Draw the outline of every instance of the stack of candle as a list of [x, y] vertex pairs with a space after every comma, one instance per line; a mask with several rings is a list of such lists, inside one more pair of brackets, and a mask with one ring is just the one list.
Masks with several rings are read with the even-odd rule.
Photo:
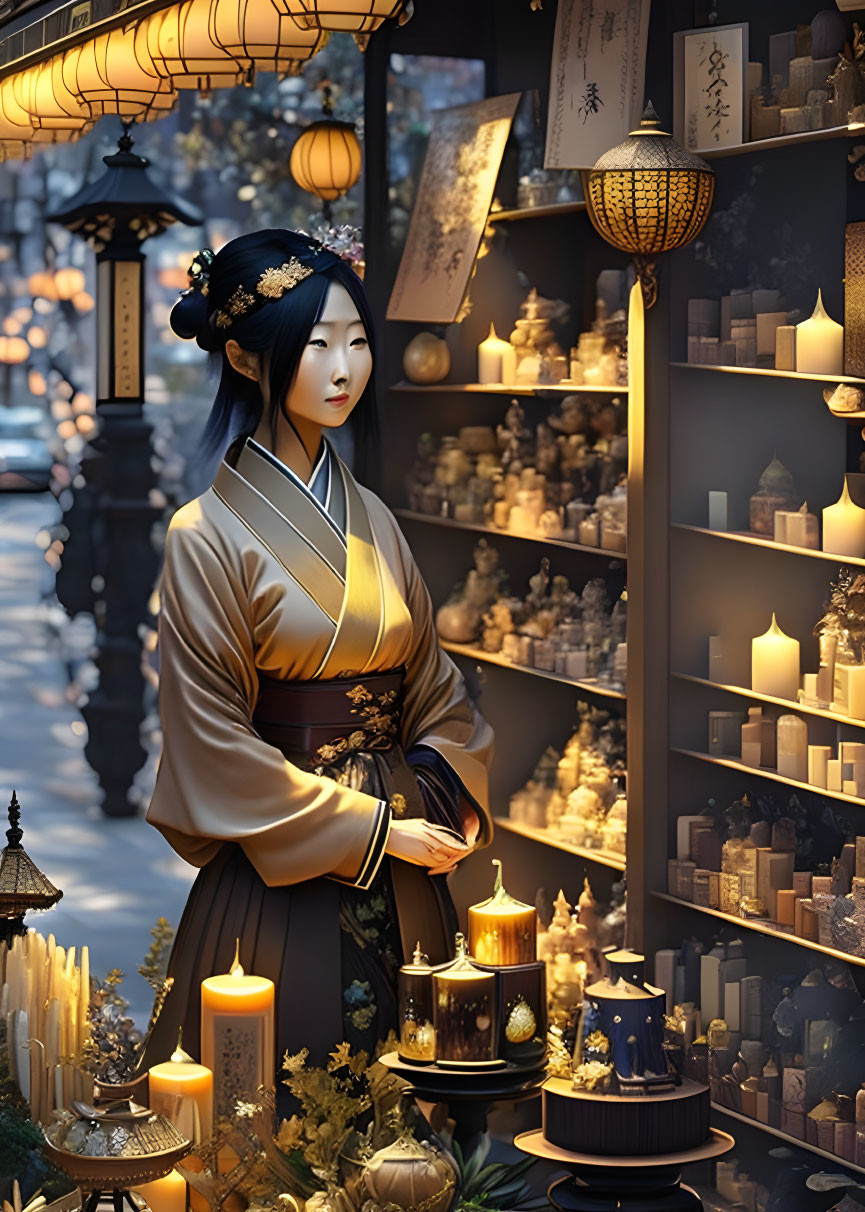
[[89, 1099], [91, 1080], [77, 1067], [89, 1035], [90, 976], [88, 948], [81, 948], [80, 964], [76, 964], [76, 948], [65, 949], [57, 945], [53, 934], [46, 938], [31, 930], [23, 937], [14, 938], [11, 947], [0, 943], [0, 1014], [6, 1022], [10, 1069], [23, 1095], [30, 1103], [32, 1121], [47, 1123], [53, 1110], [67, 1106], [75, 1099]]

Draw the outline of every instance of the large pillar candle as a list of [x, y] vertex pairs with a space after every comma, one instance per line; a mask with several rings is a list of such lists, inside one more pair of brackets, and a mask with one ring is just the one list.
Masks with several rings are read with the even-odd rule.
[[802, 373], [828, 375], [842, 374], [844, 370], [844, 327], [831, 319], [824, 308], [821, 292], [818, 290], [818, 299], [812, 317], [796, 326], [796, 371]]
[[497, 868], [496, 880], [492, 897], [468, 909], [469, 952], [479, 963], [498, 966], [516, 965], [535, 962], [536, 957], [537, 913], [534, 907], [518, 901], [505, 890], [502, 883], [502, 865], [500, 860], [494, 858], [493, 863]]
[[148, 1075], [150, 1108], [170, 1119], [186, 1139], [197, 1145], [211, 1136], [213, 1104], [213, 1074], [211, 1069], [197, 1063], [183, 1050], [179, 1039], [177, 1049], [171, 1056], [170, 1061], [153, 1066]]
[[511, 354], [511, 347], [509, 343], [498, 338], [493, 324], [491, 324], [489, 336], [478, 346], [478, 382], [482, 384], [501, 384], [503, 380], [503, 372], [506, 365], [510, 368]]
[[865, 720], [865, 665], [849, 665], [847, 669], [847, 715], [858, 720]]
[[271, 1087], [275, 1079], [274, 1008], [274, 983], [268, 979], [245, 974], [239, 960], [239, 946], [229, 973], [206, 978], [201, 985], [201, 1040], [202, 1064], [214, 1073], [214, 1114], [233, 1115], [235, 1099], [262, 1086]]
[[799, 642], [782, 632], [773, 613], [770, 630], [752, 640], [752, 689], [756, 692], [796, 702], [799, 686]]
[[176, 1170], [172, 1170], [169, 1174], [160, 1179], [135, 1187], [135, 1192], [143, 1196], [152, 1212], [186, 1212], [187, 1202], [187, 1185], [185, 1179]]
[[805, 783], [808, 778], [808, 733], [807, 726], [803, 720], [793, 714], [786, 714], [779, 717], [777, 724], [777, 770], [780, 775]]
[[823, 509], [823, 551], [834, 555], [861, 557], [865, 554], [865, 511], [853, 502], [849, 494], [847, 480], [845, 476], [842, 493], [838, 502]]

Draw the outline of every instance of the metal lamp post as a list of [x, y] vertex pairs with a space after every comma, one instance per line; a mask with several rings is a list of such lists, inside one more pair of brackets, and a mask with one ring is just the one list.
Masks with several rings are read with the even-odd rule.
[[101, 428], [82, 463], [95, 498], [95, 571], [104, 586], [97, 606], [99, 687], [91, 692], [83, 712], [90, 735], [84, 752], [104, 791], [103, 810], [109, 817], [135, 814], [127, 796], [134, 776], [147, 758], [139, 736], [144, 714], [139, 628], [148, 618], [148, 603], [157, 570], [157, 557], [151, 541], [152, 526], [161, 511], [149, 503], [155, 480], [151, 464], [150, 427], [143, 415], [145, 366], [144, 241], [176, 222], [197, 226], [202, 216], [158, 187], [147, 175], [148, 161], [134, 152], [129, 128], [126, 124], [116, 153], [105, 157], [106, 171], [96, 182], [85, 186], [48, 218], [89, 241], [97, 258], [97, 380], [96, 409]]

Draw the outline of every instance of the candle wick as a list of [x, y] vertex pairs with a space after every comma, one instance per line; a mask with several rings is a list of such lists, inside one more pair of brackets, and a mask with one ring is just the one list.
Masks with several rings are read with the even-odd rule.
[[494, 895], [501, 891], [503, 883], [502, 861], [498, 859], [493, 859], [492, 863], [497, 869], [496, 878], [494, 888]]
[[229, 971], [231, 976], [235, 978], [239, 978], [244, 976], [244, 970], [240, 964], [239, 951], [239, 938], [236, 939], [236, 948], [234, 960]]

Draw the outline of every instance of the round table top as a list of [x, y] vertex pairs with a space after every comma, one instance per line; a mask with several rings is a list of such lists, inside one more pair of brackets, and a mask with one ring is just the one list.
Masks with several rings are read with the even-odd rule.
[[546, 1076], [545, 1066], [519, 1066], [509, 1062], [497, 1069], [450, 1069], [434, 1065], [415, 1065], [401, 1060], [396, 1052], [381, 1056], [380, 1061], [388, 1069], [408, 1082], [419, 1095], [441, 1100], [488, 1101], [526, 1098], [537, 1094]]
[[681, 1166], [723, 1155], [735, 1146], [734, 1138], [721, 1130], [712, 1128], [705, 1144], [692, 1149], [663, 1155], [629, 1156], [586, 1154], [565, 1150], [546, 1141], [541, 1130], [527, 1131], [516, 1136], [514, 1143], [518, 1149], [537, 1158], [569, 1165], [605, 1167], [640, 1167], [649, 1168], [667, 1166]]

